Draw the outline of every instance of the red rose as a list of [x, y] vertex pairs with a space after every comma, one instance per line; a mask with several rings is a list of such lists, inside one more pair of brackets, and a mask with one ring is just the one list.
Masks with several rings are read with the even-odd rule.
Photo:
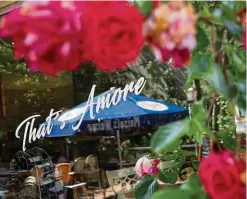
[[153, 165], [157, 166], [160, 162], [161, 161], [157, 158], [155, 158], [155, 160], [154, 158], [152, 162], [153, 164]]
[[26, 5], [15, 10], [4, 18], [1, 26], [0, 35], [3, 37], [11, 38], [13, 40], [15, 49], [15, 54], [17, 58], [23, 57], [28, 64], [29, 68], [34, 71], [40, 71], [46, 74], [54, 75], [62, 71], [71, 71], [78, 67], [82, 60], [80, 46], [80, 39], [82, 32], [80, 17], [76, 11], [76, 7], [73, 2], [54, 1], [50, 2], [42, 3], [31, 5]]
[[144, 38], [142, 32], [142, 28], [143, 18], [141, 14], [138, 9], [129, 3], [125, 2], [117, 1], [113, 1], [105, 2], [99, 1], [101, 2], [83, 2], [81, 7], [81, 11], [83, 14], [83, 20], [87, 35], [86, 34], [85, 41], [87, 43], [82, 45], [83, 51], [88, 51], [88, 57], [95, 63], [97, 68], [103, 71], [113, 71], [117, 69], [122, 69], [126, 68], [128, 63], [133, 62], [137, 58], [140, 53], [144, 43]]
[[152, 166], [151, 170], [151, 174], [154, 175], [158, 175], [160, 173], [160, 169], [158, 167], [154, 166]]
[[24, 8], [17, 8], [10, 12], [5, 16], [1, 19], [0, 28], [0, 37], [3, 38], [11, 38], [13, 41], [15, 46], [14, 53], [14, 57], [18, 59], [23, 57], [27, 48], [23, 45], [23, 42], [25, 38], [26, 34], [24, 25], [26, 21], [26, 16], [24, 15], [24, 11], [28, 12], [30, 8], [31, 7], [27, 6]]
[[232, 198], [240, 199], [244, 199], [246, 195], [246, 190], [245, 186], [241, 181], [241, 173], [245, 171], [246, 163], [236, 159], [234, 153], [228, 150], [225, 150], [220, 152], [213, 152], [205, 159], [201, 163], [199, 171], [199, 176], [202, 184], [209, 195], [211, 199], [234, 199]]
[[243, 8], [238, 12], [239, 19], [240, 17], [240, 22], [244, 30], [242, 40], [243, 47], [244, 47], [246, 51], [246, 8], [247, 7]]
[[168, 49], [162, 48], [164, 49], [160, 49], [160, 50], [162, 54], [162, 59], [165, 61], [169, 60], [169, 58], [171, 58], [173, 62], [173, 65], [178, 68], [181, 67], [182, 67], [189, 63], [190, 59], [190, 51], [187, 49], [175, 49], [172, 51], [166, 50]]
[[246, 7], [242, 8], [238, 13], [238, 17], [239, 15], [241, 25], [245, 28], [246, 28]]

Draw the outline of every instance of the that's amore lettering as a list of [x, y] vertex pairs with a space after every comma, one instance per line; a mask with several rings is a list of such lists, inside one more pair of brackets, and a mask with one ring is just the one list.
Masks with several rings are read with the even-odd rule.
[[[96, 85], [93, 85], [90, 92], [85, 108], [85, 110], [81, 115], [80, 119], [76, 125], [71, 127], [74, 131], [78, 130], [82, 123], [85, 113], [89, 110], [90, 115], [91, 119], [95, 118], [93, 110], [96, 105], [96, 113], [98, 113], [106, 108], [108, 108], [112, 105], [117, 105], [121, 99], [126, 100], [128, 93], [133, 93], [138, 96], [142, 91], [146, 83], [145, 77], [140, 77], [136, 83], [132, 82], [125, 85], [124, 89], [119, 88], [115, 89], [111, 92], [107, 92], [104, 96], [99, 96], [96, 103], [94, 103], [94, 97]], [[62, 123], [60, 129], [65, 128], [66, 118], [61, 121], [59, 117], [62, 111], [55, 112], [52, 108], [49, 115], [46, 119], [46, 123], [40, 125], [37, 129], [35, 126], [35, 119], [42, 115], [34, 115], [27, 118], [23, 121], [20, 124], [17, 128], [15, 134], [16, 137], [23, 140], [22, 150], [25, 151], [26, 149], [26, 142], [31, 143], [51, 133], [53, 125], [51, 121], [59, 119]], [[21, 137], [21, 131], [24, 132], [22, 139]]]

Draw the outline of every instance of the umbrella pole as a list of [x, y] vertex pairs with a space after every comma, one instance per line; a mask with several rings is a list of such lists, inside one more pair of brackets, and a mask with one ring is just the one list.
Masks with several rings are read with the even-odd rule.
[[65, 152], [68, 159], [69, 161], [69, 138], [65, 138]]
[[69, 161], [69, 147], [67, 142], [66, 144], [66, 155]]
[[121, 146], [120, 139], [120, 133], [118, 129], [117, 131], [117, 137], [118, 149], [119, 159], [120, 169], [122, 169], [122, 156], [120, 146]]

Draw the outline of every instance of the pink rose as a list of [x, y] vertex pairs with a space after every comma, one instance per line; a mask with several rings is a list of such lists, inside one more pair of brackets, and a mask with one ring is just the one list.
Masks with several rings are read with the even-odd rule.
[[240, 17], [240, 22], [244, 30], [242, 38], [242, 43], [245, 50], [246, 50], [246, 7], [242, 8], [238, 13], [239, 19]]
[[211, 199], [231, 199], [235, 198], [240, 199], [244, 199], [246, 195], [246, 187], [242, 182], [240, 176], [245, 171], [246, 163], [236, 159], [235, 154], [228, 150], [225, 150], [220, 152], [213, 152], [205, 159], [201, 163], [199, 171], [199, 175], [201, 182]]
[[15, 49], [15, 57], [18, 58], [23, 57], [32, 71], [39, 71], [49, 75], [54, 75], [62, 71], [72, 71], [78, 67], [82, 60], [82, 53], [80, 49], [81, 42], [79, 38], [83, 36], [82, 31], [80, 16], [76, 11], [76, 6], [73, 2], [63, 1], [52, 1], [50, 2], [33, 4], [31, 5], [24, 5], [23, 7], [16, 9], [12, 12], [4, 17], [1, 25], [0, 36], [10, 38], [13, 40]]
[[137, 162], [135, 166], [136, 174], [137, 172], [138, 176], [142, 177], [147, 175], [151, 173], [152, 169], [153, 166], [148, 158], [144, 157], [140, 158]]
[[[136, 172], [138, 175], [138, 176], [142, 177], [148, 175], [158, 175], [160, 171], [160, 169], [156, 166], [159, 164], [158, 159], [153, 159], [156, 160], [151, 163], [149, 159], [145, 157], [143, 157], [139, 159], [136, 164], [135, 168]], [[154, 165], [152, 164], [153, 162], [154, 164]]]

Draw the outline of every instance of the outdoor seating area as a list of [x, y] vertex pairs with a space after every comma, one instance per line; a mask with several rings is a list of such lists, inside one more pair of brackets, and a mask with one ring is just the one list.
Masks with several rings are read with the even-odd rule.
[[[98, 157], [89, 154], [87, 157], [79, 157], [69, 163], [63, 163], [53, 164], [46, 155], [49, 155], [42, 149], [34, 148], [29, 151], [16, 153], [11, 162], [8, 166], [11, 170], [5, 168], [5, 170], [2, 169], [0, 173], [1, 181], [1, 192], [0, 192], [2, 199], [12, 199], [17, 198], [24, 199], [27, 197], [34, 199], [42, 198], [53, 197], [51, 193], [56, 193], [58, 199], [98, 199], [111, 198], [126, 199], [135, 198], [134, 193], [135, 186], [140, 182], [140, 178], [137, 174], [136, 169], [133, 165], [135, 163], [129, 164], [122, 164], [122, 168], [115, 170], [105, 170], [99, 167]], [[171, 165], [164, 162], [160, 164], [160, 169], [163, 170], [169, 167]], [[163, 182], [159, 182], [159, 187], [172, 186], [171, 184], [164, 184]], [[20, 186], [17, 190], [13, 185], [18, 182]], [[173, 186], [177, 186], [181, 183], [179, 181]], [[32, 165], [35, 161], [37, 165]], [[48, 188], [49, 192], [44, 192]], [[26, 158], [26, 162], [24, 165], [23, 163]], [[30, 196], [30, 190], [32, 194]]]
[[247, 34], [246, 23], [247, 1], [240, 1], [128, 0], [124, 1], [62, 0], [18, 0], [14, 1], [0, 1], [0, 199], [242, 199], [246, 199], [246, 145], [247, 116], [246, 93], [246, 66]]

